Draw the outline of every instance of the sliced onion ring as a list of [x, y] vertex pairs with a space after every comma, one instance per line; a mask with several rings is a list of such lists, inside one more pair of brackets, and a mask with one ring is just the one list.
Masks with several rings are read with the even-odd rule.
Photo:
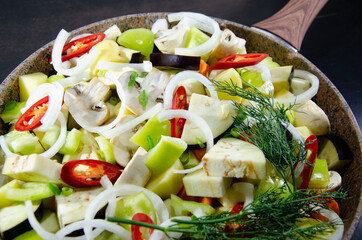
[[124, 91], [121, 84], [120, 83], [117, 79], [115, 79], [113, 75], [108, 72], [107, 72], [105, 76], [106, 78], [110, 80], [115, 84], [117, 91], [118, 97], [120, 98], [121, 102], [121, 106], [118, 114], [116, 118], [110, 123], [106, 125], [101, 126], [97, 126], [89, 125], [86, 120], [81, 117], [77, 115], [73, 115], [74, 120], [83, 128], [88, 131], [94, 133], [100, 133], [100, 134], [112, 128], [120, 121], [124, 114], [126, 107], [126, 99]]
[[[110, 201], [118, 196], [128, 196], [136, 194], [142, 191], [146, 194], [153, 204], [156, 211], [158, 222], [164, 222], [169, 218], [169, 214], [167, 208], [161, 198], [157, 195], [151, 191], [142, 187], [136, 185], [128, 184], [124, 184], [107, 189], [102, 192], [94, 199], [92, 201], [88, 207], [85, 214], [85, 220], [92, 220], [95, 216], [98, 211]], [[90, 227], [85, 227], [84, 230], [86, 237], [88, 238], [92, 235], [92, 231]]]
[[143, 72], [150, 72], [152, 69], [152, 63], [149, 61], [145, 61], [142, 63], [123, 63], [115, 62], [99, 61], [97, 64], [96, 69], [104, 70], [117, 71], [118, 71], [123, 68], [128, 67], [135, 69], [136, 71]]
[[[102, 219], [95, 219], [91, 220], [83, 220], [69, 224], [57, 232], [56, 235], [57, 239], [64, 239], [66, 235], [67, 235], [77, 230], [86, 228], [87, 227], [97, 227], [97, 232], [101, 230], [106, 230], [108, 231], [116, 234], [123, 239], [132, 239], [131, 234], [131, 233], [119, 225]], [[89, 239], [91, 238], [86, 238]]]
[[[58, 119], [60, 123], [60, 133], [57, 140], [56, 141], [49, 149], [38, 155], [49, 158], [53, 157], [59, 150], [63, 145], [65, 141], [66, 137], [66, 123], [64, 117], [62, 113], [60, 113], [59, 112], [57, 120]], [[0, 145], [4, 152], [7, 158], [8, 157], [12, 157], [21, 156], [17, 154], [12, 152], [11, 152], [4, 136], [5, 135], [1, 135], [0, 138]]]
[[42, 157], [50, 158], [54, 156], [60, 149], [64, 144], [65, 142], [66, 137], [67, 127], [64, 116], [61, 112], [60, 114], [59, 112], [57, 120], [58, 119], [60, 123], [60, 133], [57, 140], [56, 141], [49, 149], [39, 155], [44, 156]]
[[[205, 15], [199, 13], [187, 12], [180, 12], [178, 13], [172, 13], [168, 15], [169, 22], [178, 21], [186, 17], [193, 21], [191, 24], [198, 28], [211, 34], [212, 34], [211, 38], [207, 41], [203, 43], [198, 46], [190, 48], [176, 48], [174, 53], [178, 55], [195, 56], [201, 56], [206, 54], [213, 50], [217, 45], [220, 39], [221, 35], [221, 31], [219, 25], [216, 21], [209, 17]], [[211, 25], [212, 31], [210, 28]]]
[[[185, 110], [167, 110], [160, 112], [158, 115], [158, 119], [160, 122], [171, 119], [176, 118], [183, 118], [192, 122], [198, 127], [202, 130], [207, 140], [206, 143], [206, 152], [209, 151], [214, 144], [213, 139], [213, 135], [211, 130], [209, 126], [205, 120], [197, 115], [189, 111]], [[203, 163], [201, 161], [198, 165], [192, 168], [184, 170], [174, 170], [174, 173], [179, 173], [184, 174], [193, 172], [202, 168], [203, 167]]]
[[294, 97], [288, 98], [286, 98], [274, 99], [275, 102], [287, 105], [301, 105], [305, 103], [309, 100], [311, 99], [317, 94], [319, 86], [319, 79], [313, 74], [307, 71], [301, 70], [294, 70], [294, 76], [300, 78], [304, 79], [310, 82], [311, 83], [311, 87], [306, 91]]
[[36, 102], [42, 98], [42, 97], [49, 96], [47, 111], [44, 115], [41, 120], [42, 125], [36, 128], [37, 131], [46, 131], [52, 126], [53, 126], [61, 109], [63, 99], [64, 89], [59, 83], [55, 82], [52, 84], [46, 83], [39, 85], [29, 97], [24, 108], [20, 111], [23, 113]]
[[208, 78], [207, 78], [201, 74], [193, 71], [182, 71], [174, 76], [170, 81], [166, 87], [164, 94], [164, 108], [167, 109], [171, 109], [172, 105], [172, 101], [173, 95], [175, 89], [182, 80], [189, 79], [193, 79], [197, 80], [203, 84], [208, 90], [212, 98], [218, 99], [218, 96], [214, 86], [213, 85]]
[[52, 61], [54, 69], [59, 73], [60, 73], [66, 76], [72, 76], [77, 75], [81, 73], [88, 68], [96, 61], [98, 56], [101, 52], [96, 48], [91, 48], [88, 55], [83, 62], [76, 66], [77, 67], [70, 68], [68, 69], [63, 67], [61, 58], [64, 46], [70, 34], [66, 31], [63, 28], [58, 34], [54, 42], [52, 53]]

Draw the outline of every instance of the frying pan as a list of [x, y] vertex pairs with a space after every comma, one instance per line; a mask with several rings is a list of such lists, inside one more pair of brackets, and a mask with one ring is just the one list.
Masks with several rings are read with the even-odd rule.
[[[340, 203], [342, 220], [346, 218], [344, 239], [351, 239], [362, 215], [361, 192], [361, 161], [362, 139], [360, 129], [354, 116], [345, 100], [333, 84], [317, 67], [296, 51], [300, 46], [304, 35], [309, 25], [326, 1], [300, 1], [292, 0], [282, 10], [272, 17], [253, 26], [274, 32], [280, 35], [284, 40], [278, 39], [271, 35], [252, 27], [252, 28], [226, 20], [216, 19], [222, 28], [229, 28], [238, 36], [246, 39], [248, 52], [266, 52], [276, 61], [282, 65], [293, 65], [298, 69], [308, 70], [316, 75], [320, 80], [320, 89], [314, 100], [327, 114], [331, 122], [332, 133], [342, 137], [347, 143], [353, 154], [353, 162], [342, 172], [343, 182], [342, 187], [349, 191], [350, 198]], [[39, 71], [50, 74], [54, 71], [48, 61], [50, 57], [53, 42], [50, 42], [31, 55], [18, 66], [3, 82], [0, 86], [0, 111], [2, 111], [6, 102], [18, 99], [18, 76]], [[150, 28], [153, 22], [160, 18], [165, 18], [168, 13], [147, 13], [130, 15], [108, 19], [88, 25], [71, 32], [72, 36], [87, 32], [97, 33], [103, 31], [114, 24], [118, 25], [122, 31], [130, 28], [143, 27]], [[0, 130], [2, 134], [6, 132], [6, 125], [0, 122]]]

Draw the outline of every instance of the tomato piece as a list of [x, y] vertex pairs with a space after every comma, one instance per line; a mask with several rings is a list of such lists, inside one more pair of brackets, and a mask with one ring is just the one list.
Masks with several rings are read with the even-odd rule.
[[[132, 218], [133, 221], [137, 221], [152, 224], [154, 224], [153, 220], [146, 214], [142, 213], [136, 213]], [[132, 236], [132, 240], [142, 240], [142, 234], [140, 230], [140, 226], [135, 225], [131, 225]], [[151, 235], [154, 229], [149, 229], [149, 232]]]
[[110, 163], [98, 160], [90, 159], [83, 160], [74, 160], [70, 161], [63, 165], [60, 175], [62, 181], [70, 186], [79, 188], [100, 185], [100, 181], [102, 176], [107, 175], [110, 181], [115, 182], [122, 172], [122, 171], [119, 167]]
[[14, 126], [15, 130], [20, 131], [27, 131], [32, 130], [42, 125], [41, 120], [45, 113], [46, 113], [48, 106], [49, 97], [47, 96], [34, 103], [26, 112], [25, 111], [15, 124]]
[[[86, 53], [95, 45], [105, 39], [105, 35], [104, 33], [100, 33], [98, 34], [94, 34], [77, 39], [72, 41], [68, 43], [63, 47], [62, 54], [62, 62], [66, 61], [75, 57], [80, 56]], [[64, 54], [69, 48], [70, 52], [70, 53], [64, 55]], [[50, 59], [50, 63], [52, 63], [52, 59]]]
[[248, 54], [238, 54], [230, 55], [218, 61], [217, 63], [210, 67], [210, 70], [228, 69], [231, 68], [238, 68], [255, 65], [256, 64], [260, 62], [264, 59], [269, 56], [268, 54], [260, 53], [250, 53]]
[[308, 161], [308, 164], [304, 164], [304, 167], [301, 173], [302, 182], [300, 186], [299, 185], [299, 189], [304, 189], [308, 188], [314, 165], [316, 160], [318, 148], [318, 144], [317, 137], [314, 135], [312, 135], [308, 137], [305, 142], [306, 149], [311, 151], [311, 153], [307, 161]]
[[[186, 109], [187, 107], [187, 97], [185, 88], [183, 86], [179, 86], [173, 98], [172, 105], [172, 109]], [[181, 138], [182, 133], [186, 120], [187, 119], [179, 118], [175, 118], [170, 120], [171, 124], [171, 137]]]

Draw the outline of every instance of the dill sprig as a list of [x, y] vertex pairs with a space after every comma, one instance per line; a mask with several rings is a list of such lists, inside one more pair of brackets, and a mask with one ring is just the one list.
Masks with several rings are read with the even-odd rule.
[[288, 134], [290, 134], [287, 129], [289, 122], [287, 115], [287, 111], [293, 111], [291, 106], [287, 106], [275, 103], [272, 95], [266, 96], [256, 88], [252, 87], [244, 89], [233, 83], [233, 81], [228, 82], [224, 81], [213, 81], [217, 91], [227, 93], [232, 96], [238, 96], [250, 101], [249, 104], [239, 104], [235, 102], [233, 103], [239, 114], [234, 118], [234, 127], [243, 139], [255, 145], [261, 149], [267, 158], [274, 166], [279, 175], [286, 181], [291, 178], [294, 190], [297, 188], [295, 173], [293, 169], [296, 163], [301, 162], [305, 162], [307, 152], [304, 143], [298, 140], [289, 139]]
[[283, 239], [307, 239], [313, 236], [321, 235], [332, 232], [337, 224], [344, 224], [335, 220], [320, 223], [305, 227], [301, 227], [296, 223], [302, 223], [308, 219], [313, 218], [311, 214], [319, 212], [318, 208], [326, 208], [324, 200], [330, 198], [338, 199], [346, 197], [340, 191], [334, 192], [316, 192], [312, 191], [298, 190], [287, 197], [280, 195], [280, 192], [274, 191], [268, 191], [260, 195], [250, 204], [244, 207], [239, 214], [231, 215], [229, 211], [224, 211], [220, 213], [208, 216], [198, 217], [192, 216], [190, 220], [172, 219], [173, 225], [166, 227], [134, 221], [126, 219], [112, 218], [108, 218], [109, 221], [135, 225], [156, 229], [165, 233], [170, 239], [174, 239], [169, 233], [174, 232], [182, 233], [181, 239]]

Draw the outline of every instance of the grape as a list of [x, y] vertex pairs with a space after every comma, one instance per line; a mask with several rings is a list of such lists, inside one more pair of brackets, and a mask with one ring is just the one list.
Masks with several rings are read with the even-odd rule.
[[117, 43], [127, 48], [133, 49], [141, 52], [141, 54], [147, 57], [153, 52], [154, 40], [154, 35], [150, 30], [142, 28], [138, 28], [136, 29], [130, 29], [122, 33], [117, 40]]

